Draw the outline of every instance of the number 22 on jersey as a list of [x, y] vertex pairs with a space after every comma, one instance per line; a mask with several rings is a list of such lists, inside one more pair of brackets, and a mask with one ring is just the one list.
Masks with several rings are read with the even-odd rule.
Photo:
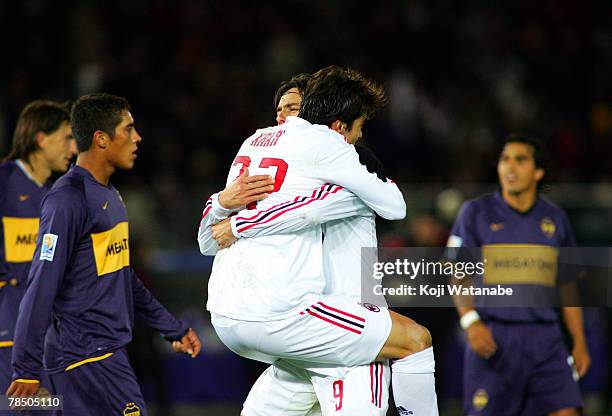
[[[264, 157], [259, 164], [259, 168], [267, 168], [276, 167], [276, 172], [274, 176], [274, 188], [270, 193], [277, 192], [281, 187], [285, 179], [288, 168], [288, 164], [284, 160], [277, 158], [270, 158]], [[248, 156], [237, 156], [234, 161], [233, 166], [241, 164], [241, 168], [239, 172], [238, 176], [242, 175], [247, 168], [251, 165], [251, 158]], [[253, 202], [247, 205], [246, 209], [256, 209], [256, 202]]]

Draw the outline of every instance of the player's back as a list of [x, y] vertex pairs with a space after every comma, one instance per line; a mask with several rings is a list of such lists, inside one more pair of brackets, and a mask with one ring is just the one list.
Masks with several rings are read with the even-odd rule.
[[[256, 320], [281, 319], [290, 315], [307, 303], [310, 295], [322, 293], [325, 283], [322, 270], [322, 235], [320, 226], [316, 225], [294, 234], [264, 236], [239, 240], [229, 248], [221, 251], [216, 256], [209, 286], [209, 310], [235, 319]], [[330, 197], [333, 185], [327, 184], [324, 179], [335, 150], [341, 150], [348, 145], [340, 135], [323, 126], [313, 125], [298, 118], [290, 117], [287, 123], [258, 131], [243, 143], [230, 170], [227, 182], [232, 182], [247, 166], [250, 174], [269, 174], [275, 177], [275, 188], [268, 198], [256, 205], [260, 213], [252, 217], [237, 217], [236, 226], [263, 222], [288, 212], [305, 203], [303, 196], [312, 199]]]

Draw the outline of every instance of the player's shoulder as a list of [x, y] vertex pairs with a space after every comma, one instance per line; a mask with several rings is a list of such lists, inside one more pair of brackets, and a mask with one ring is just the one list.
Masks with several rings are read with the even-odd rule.
[[85, 178], [78, 172], [77, 167], [72, 167], [69, 171], [60, 177], [51, 188], [45, 199], [48, 201], [54, 201], [60, 203], [63, 199], [67, 203], [81, 203], [85, 201]]
[[18, 168], [18, 166], [16, 162], [12, 160], [10, 160], [0, 164], [0, 183], [5, 183], [8, 179]]
[[470, 199], [464, 202], [462, 208], [462, 213], [465, 215], [474, 215], [479, 212], [487, 210], [493, 207], [497, 202], [496, 193], [488, 193], [472, 199]]
[[325, 125], [313, 124], [305, 120], [298, 117], [289, 117], [287, 123], [284, 124], [287, 134], [291, 135], [296, 142], [312, 148], [318, 148], [322, 147], [328, 150], [335, 148], [340, 148], [351, 147], [342, 135], [336, 132]]
[[564, 209], [549, 199], [541, 195], [538, 196], [538, 197], [541, 208], [544, 214], [554, 218], [558, 218], [563, 221], [567, 221], [567, 215]]

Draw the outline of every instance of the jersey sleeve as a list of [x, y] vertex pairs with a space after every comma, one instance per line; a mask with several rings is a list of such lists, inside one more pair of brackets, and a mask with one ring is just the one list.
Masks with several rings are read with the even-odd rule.
[[337, 185], [327, 184], [315, 190], [311, 195], [296, 198], [274, 206], [265, 210], [242, 210], [235, 216], [231, 217], [231, 225], [234, 236], [239, 237], [250, 237], [294, 233], [313, 226], [334, 220], [356, 216], [373, 215], [373, 213], [357, 196]]
[[188, 330], [187, 326], [172, 315], [152, 294], [144, 285], [133, 269], [131, 269], [132, 281], [132, 288], [134, 303], [135, 318], [149, 327], [158, 331], [165, 338], [170, 341], [178, 340], [184, 336]]
[[[9, 283], [6, 281], [10, 278], [6, 262], [5, 250], [4, 227], [0, 223], [0, 294], [2, 287]], [[4, 217], [4, 203], [6, 196], [7, 185], [8, 177], [7, 169], [3, 167], [0, 171], [0, 219]]]
[[475, 208], [472, 201], [468, 201], [463, 204], [458, 216], [453, 225], [451, 230], [444, 256], [445, 260], [456, 261], [468, 261], [472, 260], [474, 249], [480, 246], [480, 242], [477, 236], [473, 219]]
[[216, 254], [219, 249], [218, 245], [212, 237], [212, 230], [211, 226], [223, 220], [232, 214], [234, 211], [229, 209], [223, 208], [220, 204], [218, 199], [219, 193], [215, 193], [208, 199], [203, 211], [198, 231], [198, 240], [200, 251], [203, 255], [208, 255], [212, 256]]
[[66, 268], [69, 263], [82, 234], [86, 221], [86, 209], [83, 197], [78, 191], [70, 188], [65, 188], [58, 192], [50, 194], [43, 200], [38, 241], [28, 278], [26, 290], [20, 306], [16, 327], [12, 355], [14, 379], [39, 379], [42, 365], [43, 345], [45, 334], [50, 321], [55, 298], [62, 283]]
[[390, 180], [383, 181], [374, 173], [369, 172], [365, 166], [360, 163], [358, 154], [353, 146], [331, 137], [326, 137], [323, 142], [319, 141], [316, 151], [317, 156], [314, 165], [314, 174], [318, 179], [341, 186], [353, 193], [358, 197], [369, 207], [383, 218], [391, 220], [403, 219], [406, 214], [406, 205], [402, 193], [394, 182]]
[[578, 280], [586, 271], [584, 264], [584, 260], [581, 255], [578, 247], [567, 215], [562, 211], [560, 216], [561, 220], [561, 227], [560, 252], [558, 263], [558, 279], [560, 283], [566, 283]]

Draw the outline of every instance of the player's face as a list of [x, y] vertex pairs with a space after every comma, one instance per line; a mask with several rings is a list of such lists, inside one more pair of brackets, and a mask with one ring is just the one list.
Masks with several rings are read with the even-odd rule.
[[527, 191], [536, 191], [538, 181], [542, 178], [544, 173], [543, 169], [536, 167], [534, 156], [534, 150], [531, 145], [524, 143], [509, 143], [505, 145], [498, 162], [498, 174], [500, 183], [503, 191], [517, 195]]
[[362, 129], [364, 124], [366, 120], [365, 116], [361, 116], [353, 122], [352, 126], [350, 130], [342, 129], [341, 128], [341, 132], [345, 137], [348, 143], [355, 144], [358, 140], [362, 138]]
[[285, 123], [288, 116], [297, 116], [299, 113], [302, 101], [302, 98], [297, 88], [290, 88], [280, 99], [277, 108], [277, 115], [276, 120], [279, 125]]
[[69, 122], [63, 122], [58, 129], [48, 135], [45, 135], [40, 143], [43, 155], [49, 167], [53, 171], [57, 171], [62, 172], [66, 171], [73, 156], [77, 153], [76, 142], [73, 137], [71, 128]]
[[142, 139], [134, 127], [134, 120], [129, 111], [122, 112], [122, 121], [116, 126], [114, 136], [110, 141], [108, 148], [109, 160], [116, 168], [123, 169], [131, 169], [137, 156], [136, 154], [138, 146]]

